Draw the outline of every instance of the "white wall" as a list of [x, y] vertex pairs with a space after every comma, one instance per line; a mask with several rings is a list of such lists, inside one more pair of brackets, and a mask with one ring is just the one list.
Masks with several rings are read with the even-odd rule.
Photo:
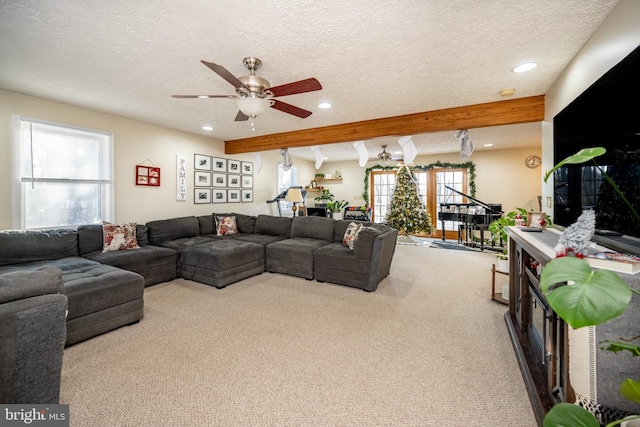
[[[278, 151], [261, 152], [263, 168], [259, 174], [254, 170], [254, 203], [193, 204], [193, 157], [195, 153], [216, 156], [244, 161], [253, 161], [253, 154], [225, 156], [223, 141], [169, 129], [163, 127], [6, 91], [0, 91], [0, 201], [0, 229], [14, 228], [13, 183], [12, 115], [18, 115], [115, 133], [115, 222], [133, 221], [143, 223], [151, 220], [190, 215], [202, 215], [214, 212], [233, 211], [251, 214], [270, 214], [278, 212], [275, 204], [267, 204], [266, 200], [274, 198], [277, 194], [277, 162], [282, 159]], [[136, 186], [134, 176], [136, 164], [151, 164], [161, 168], [161, 187]], [[176, 154], [184, 154], [187, 158], [187, 201], [176, 201]], [[310, 162], [296, 161], [302, 177], [309, 177], [313, 172]]]
[[[521, 149], [475, 151], [469, 160], [476, 164], [476, 198], [486, 203], [497, 203], [502, 204], [505, 213], [518, 207], [538, 211], [537, 196], [541, 195], [541, 185], [542, 167], [531, 169], [525, 166], [525, 159], [530, 155], [541, 155], [540, 146]], [[362, 197], [366, 169], [378, 163], [373, 161], [361, 168], [355, 160], [351, 162], [324, 162], [319, 173], [333, 173], [337, 170], [341, 172], [343, 179], [342, 183], [326, 185], [337, 199], [349, 201], [349, 204], [358, 205], [364, 204]], [[425, 166], [436, 162], [463, 163], [460, 159], [458, 153], [451, 154], [428, 156], [420, 156], [415, 159], [414, 164]]]
[[[542, 129], [543, 169], [550, 169], [554, 166], [553, 155], [553, 118], [592, 84], [636, 48], [640, 45], [640, 1], [634, 0], [621, 0], [602, 24], [583, 47], [545, 95], [545, 118]], [[548, 197], [553, 198], [553, 178], [548, 183], [542, 185], [543, 201]], [[547, 214], [552, 214], [553, 208], [545, 208]]]
[[[578, 53], [572, 62], [565, 70], [546, 94], [545, 99], [545, 118], [542, 129], [543, 147], [543, 168], [552, 168], [554, 164], [553, 157], [553, 117], [569, 104], [593, 83], [632, 51], [640, 45], [640, 0], [621, 0], [603, 23]], [[590, 328], [575, 329], [569, 331], [570, 353], [569, 357], [572, 362], [569, 367], [572, 387], [577, 394], [589, 396], [592, 391], [590, 382], [591, 372], [587, 363], [581, 363], [586, 360], [591, 348], [589, 333]], [[553, 196], [553, 178], [546, 184], [542, 184], [543, 199]], [[548, 214], [552, 214], [554, 208], [544, 208]]]
[[[142, 223], [157, 219], [191, 215], [204, 215], [212, 212], [233, 211], [251, 214], [277, 214], [277, 205], [265, 203], [277, 195], [277, 163], [282, 160], [279, 150], [262, 152], [262, 169], [260, 173], [254, 172], [254, 203], [193, 204], [193, 157], [195, 153], [236, 159], [243, 161], [253, 161], [253, 154], [225, 156], [223, 141], [67, 105], [11, 92], [0, 91], [0, 217], [0, 229], [14, 228], [13, 212], [12, 114], [19, 115], [111, 132], [115, 135], [115, 222], [133, 221]], [[540, 182], [541, 168], [531, 170], [525, 167], [524, 160], [530, 154], [540, 154], [540, 147], [531, 149], [484, 151], [476, 151], [470, 159], [477, 165], [477, 198], [488, 203], [501, 203], [505, 211], [518, 207], [537, 210], [536, 196], [540, 194]], [[364, 169], [355, 162], [325, 162], [320, 171], [316, 171], [313, 162], [294, 159], [301, 185], [309, 185], [316, 172], [333, 173], [338, 169], [344, 178], [342, 183], [328, 186], [337, 198], [348, 200], [350, 204], [361, 205], [365, 170], [376, 163], [371, 161]], [[161, 187], [136, 186], [134, 182], [135, 165], [150, 162], [161, 169]], [[176, 154], [184, 154], [188, 160], [187, 181], [187, 201], [176, 201]], [[417, 157], [415, 164], [426, 165], [437, 161], [456, 163], [461, 162], [457, 154]], [[314, 197], [312, 193], [307, 201], [311, 206]]]

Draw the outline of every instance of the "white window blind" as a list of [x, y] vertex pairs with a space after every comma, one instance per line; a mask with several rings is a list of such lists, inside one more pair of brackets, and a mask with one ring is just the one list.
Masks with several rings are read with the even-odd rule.
[[[293, 186], [297, 186], [297, 177], [298, 171], [296, 166], [292, 166], [288, 171], [285, 171], [282, 163], [278, 162], [278, 184], [277, 195], [284, 191]], [[281, 207], [283, 216], [289, 216], [293, 214], [291, 208], [293, 204], [289, 202], [283, 200], [279, 202]]]
[[96, 224], [113, 217], [113, 135], [103, 132], [84, 129], [21, 117], [16, 119], [16, 156], [19, 202], [19, 226], [26, 229], [60, 227], [71, 227], [83, 224]]

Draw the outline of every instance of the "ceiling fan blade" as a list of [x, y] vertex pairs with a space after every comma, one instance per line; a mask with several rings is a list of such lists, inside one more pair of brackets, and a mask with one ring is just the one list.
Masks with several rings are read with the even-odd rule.
[[272, 100], [274, 103], [270, 106], [273, 108], [281, 111], [301, 118], [305, 118], [311, 115], [311, 112], [284, 102], [277, 100]]
[[241, 112], [243, 111], [238, 111], [238, 113], [234, 121], [247, 121], [249, 118], [250, 117]]
[[187, 98], [221, 98], [234, 99], [238, 97], [235, 95], [170, 95], [174, 98], [186, 99]]
[[204, 64], [231, 84], [236, 88], [241, 88], [245, 87], [243, 83], [236, 77], [227, 70], [222, 66], [214, 63], [202, 60], [201, 62]]
[[281, 85], [269, 88], [268, 90], [272, 92], [275, 97], [285, 96], [295, 94], [308, 92], [312, 91], [321, 90], [322, 87], [318, 80], [314, 78], [308, 78], [308, 79]]

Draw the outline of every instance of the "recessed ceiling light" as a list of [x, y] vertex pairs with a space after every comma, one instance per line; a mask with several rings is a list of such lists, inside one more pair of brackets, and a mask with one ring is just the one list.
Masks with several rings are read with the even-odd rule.
[[537, 67], [537, 63], [533, 62], [527, 62], [522, 64], [521, 64], [513, 68], [512, 71], [517, 73], [529, 71]]
[[209, 98], [209, 96], [207, 95], [199, 95], [198, 98]]
[[510, 89], [505, 89], [500, 91], [499, 94], [502, 96], [511, 96], [515, 94], [516, 90], [512, 88]]
[[489, 144], [485, 144], [482, 146], [487, 147], [491, 147], [494, 145], [491, 143], [487, 143]]
[[202, 129], [208, 131], [212, 131], [213, 129], [213, 127], [209, 125], [206, 125], [202, 126]]
[[318, 105], [319, 108], [326, 109], [331, 108], [332, 105], [330, 103], [326, 102], [323, 102]]

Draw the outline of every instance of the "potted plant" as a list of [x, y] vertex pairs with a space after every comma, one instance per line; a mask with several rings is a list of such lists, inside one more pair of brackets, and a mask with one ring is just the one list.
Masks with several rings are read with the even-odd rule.
[[508, 236], [504, 227], [513, 226], [516, 224], [516, 218], [519, 214], [523, 218], [527, 218], [527, 213], [526, 209], [520, 208], [516, 208], [516, 211], [512, 211], [490, 223], [488, 227], [489, 232], [492, 234], [492, 243], [498, 243], [502, 242], [506, 243], [508, 240]]
[[327, 203], [327, 208], [332, 214], [333, 218], [339, 220], [340, 218], [341, 220], [343, 215], [342, 210], [347, 206], [348, 202], [347, 200], [336, 200]]
[[[618, 317], [624, 312], [631, 300], [633, 294], [640, 295], [638, 291], [632, 288], [615, 273], [607, 270], [592, 269], [588, 262], [581, 258], [566, 256], [551, 260], [545, 267], [540, 278], [540, 285], [552, 309], [573, 328], [598, 325]], [[543, 420], [543, 427], [571, 426], [600, 427], [600, 423], [592, 413], [581, 407], [570, 403], [561, 403], [553, 406]], [[594, 158], [605, 153], [605, 149], [601, 147], [582, 149], [577, 153], [563, 160], [544, 176], [545, 183], [554, 171], [565, 164], [578, 164], [591, 161], [599, 168]], [[629, 352], [634, 356], [640, 356], [640, 345], [634, 344], [638, 337], [623, 339], [619, 342], [605, 341], [601, 342], [601, 349], [614, 352]], [[620, 386], [620, 393], [626, 398], [635, 402], [640, 402], [640, 381], [627, 377]], [[606, 180], [621, 197], [637, 221], [640, 221], [640, 216], [610, 177], [601, 169]], [[617, 420], [606, 425], [610, 427], [620, 424], [623, 420]], [[631, 416], [625, 420], [640, 419], [640, 416]]]
[[509, 272], [509, 268], [508, 249], [505, 247], [502, 251], [497, 253], [496, 256], [497, 264], [496, 269], [499, 271], [507, 273]]
[[315, 203], [315, 207], [323, 208], [327, 208], [328, 201], [329, 202], [336, 200], [335, 199], [334, 195], [327, 189], [323, 189], [320, 195], [316, 196], [314, 200], [321, 203]]
[[[520, 208], [516, 208], [516, 211], [512, 211], [490, 223], [488, 229], [492, 236], [492, 242], [495, 244], [507, 244], [508, 240], [508, 236], [505, 229], [507, 227], [516, 225], [517, 217], [526, 218], [527, 214], [526, 209]], [[509, 272], [508, 264], [508, 246], [505, 246], [503, 250], [496, 255], [498, 263], [497, 269], [504, 272]]]
[[[633, 293], [640, 294], [621, 279], [616, 273], [606, 270], [593, 270], [586, 260], [576, 257], [566, 256], [553, 259], [544, 267], [540, 280], [540, 285], [550, 305], [557, 314], [573, 328], [597, 325], [616, 318], [624, 312], [631, 299]], [[594, 415], [582, 407], [568, 403], [555, 404], [546, 415], [543, 422], [544, 427], [576, 426], [593, 427], [601, 427]], [[627, 351], [634, 356], [640, 356], [640, 346], [631, 342], [639, 337], [629, 339], [621, 338], [620, 342], [610, 341], [600, 341], [601, 349], [616, 353]], [[620, 386], [620, 392], [626, 398], [635, 402], [640, 402], [640, 382], [627, 377]], [[606, 424], [610, 427], [617, 425], [621, 420]], [[640, 415], [628, 419], [640, 419]], [[565, 284], [571, 282], [571, 287]]]

